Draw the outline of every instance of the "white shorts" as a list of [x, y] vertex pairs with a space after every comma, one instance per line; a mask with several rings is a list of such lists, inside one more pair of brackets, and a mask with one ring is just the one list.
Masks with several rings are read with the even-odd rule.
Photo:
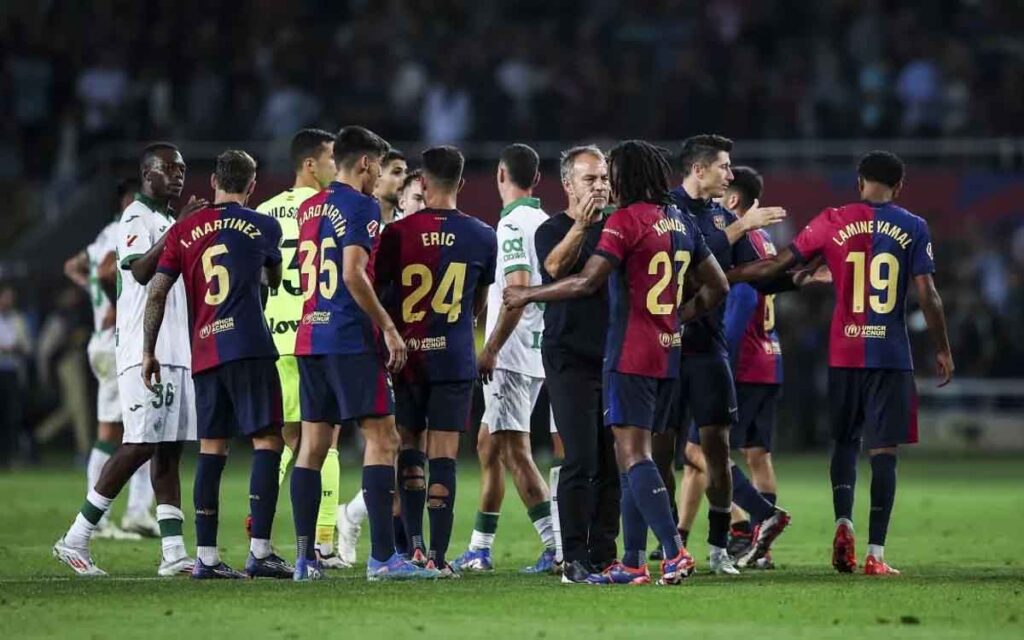
[[498, 431], [530, 432], [530, 418], [545, 379], [503, 369], [495, 369], [491, 381], [483, 386], [485, 408], [482, 420], [492, 434]]
[[141, 364], [127, 369], [119, 374], [117, 382], [121, 399], [124, 428], [123, 443], [152, 443], [197, 440], [196, 398], [191, 371], [188, 367], [161, 366], [160, 371], [161, 384], [153, 391], [147, 390], [141, 375]]
[[97, 407], [97, 419], [102, 422], [111, 422], [116, 423], [122, 421], [122, 411], [119, 399], [116, 366], [114, 334], [114, 328], [92, 335], [88, 344], [87, 350], [88, 360], [92, 371], [98, 382]]

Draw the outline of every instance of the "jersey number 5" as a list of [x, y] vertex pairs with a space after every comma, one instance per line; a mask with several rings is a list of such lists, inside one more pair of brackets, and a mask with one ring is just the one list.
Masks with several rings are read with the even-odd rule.
[[207, 291], [204, 298], [206, 304], [212, 306], [218, 306], [227, 298], [230, 285], [229, 272], [225, 266], [214, 263], [213, 259], [218, 256], [228, 254], [228, 247], [223, 243], [209, 246], [203, 253], [201, 257], [204, 274], [207, 285]]
[[[648, 275], [660, 277], [648, 292], [646, 300], [648, 312], [653, 315], [668, 315], [674, 312], [681, 303], [683, 295], [685, 275], [691, 261], [691, 253], [687, 251], [677, 250], [671, 260], [668, 253], [664, 251], [657, 253], [652, 257], [648, 266]], [[677, 263], [677, 286], [675, 300], [675, 304], [659, 302], [662, 294], [668, 287], [672, 280], [673, 262]]]
[[319, 275], [324, 277], [322, 281], [318, 278], [318, 270], [316, 265], [318, 254], [317, 244], [310, 240], [304, 240], [299, 247], [299, 252], [301, 259], [301, 277], [304, 283], [303, 290], [303, 300], [309, 300], [316, 292], [319, 284], [320, 295], [324, 298], [333, 298], [338, 288], [339, 272], [337, 261], [328, 256], [327, 250], [337, 248], [336, 240], [331, 237], [326, 237], [321, 240], [319, 248]]
[[[431, 308], [435, 313], [447, 316], [448, 323], [456, 323], [461, 314], [463, 294], [468, 264], [460, 262], [452, 262], [445, 271], [431, 300]], [[402, 304], [402, 320], [407, 323], [420, 322], [424, 317], [427, 311], [415, 311], [415, 307], [426, 297], [433, 287], [433, 274], [426, 265], [418, 263], [407, 265], [402, 271], [401, 278], [403, 287], [416, 286], [409, 295], [404, 297]]]
[[[872, 289], [876, 291], [884, 291], [884, 296], [872, 294], [867, 298], [873, 312], [880, 314], [890, 313], [895, 307], [897, 302], [897, 292], [900, 267], [898, 257], [888, 252], [875, 255], [870, 262], [870, 281]], [[866, 253], [857, 251], [847, 254], [846, 262], [853, 263], [853, 282], [852, 302], [851, 306], [854, 313], [863, 313], [865, 305]]]

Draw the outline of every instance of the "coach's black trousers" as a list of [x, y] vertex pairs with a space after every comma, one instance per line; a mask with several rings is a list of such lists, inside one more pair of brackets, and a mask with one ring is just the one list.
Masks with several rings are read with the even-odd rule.
[[613, 433], [603, 423], [601, 362], [579, 357], [563, 350], [549, 349], [543, 351], [547, 387], [558, 432], [564, 444], [565, 456], [560, 475], [558, 491], [563, 554], [565, 561], [588, 562], [596, 566], [604, 566], [617, 557], [616, 539], [619, 531], [620, 503], [620, 486], [614, 451]]

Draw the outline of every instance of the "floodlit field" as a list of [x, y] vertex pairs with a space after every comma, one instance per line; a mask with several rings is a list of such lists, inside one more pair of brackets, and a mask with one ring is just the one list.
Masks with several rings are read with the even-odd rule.
[[[559, 584], [557, 578], [520, 576], [516, 570], [532, 562], [539, 551], [537, 538], [510, 484], [495, 547], [496, 573], [437, 583], [367, 584], [358, 569], [332, 574], [326, 581], [299, 585], [284, 581], [194, 582], [186, 578], [156, 579], [159, 541], [94, 543], [94, 557], [113, 577], [81, 580], [50, 557], [50, 546], [70, 521], [83, 498], [84, 473], [58, 467], [0, 475], [0, 638], [189, 638], [520, 638], [855, 638], [912, 637], [917, 638], [1024, 637], [1024, 560], [1019, 539], [1024, 528], [1024, 474], [1021, 459], [910, 459], [901, 463], [899, 490], [886, 558], [905, 573], [896, 579], [834, 574], [829, 564], [832, 521], [826, 458], [779, 457], [780, 503], [793, 512], [794, 524], [776, 544], [777, 571], [753, 572], [731, 579], [698, 575], [680, 587], [595, 587]], [[242, 522], [247, 509], [248, 456], [239, 450], [225, 473], [220, 540], [226, 562], [242, 569], [247, 548]], [[461, 553], [469, 537], [477, 496], [476, 462], [461, 462], [456, 529], [451, 556]], [[286, 489], [282, 494], [274, 538], [277, 548], [292, 557], [292, 524]], [[866, 542], [869, 469], [862, 464], [856, 512], [861, 556]], [[705, 522], [701, 517], [690, 548], [700, 567], [706, 565]], [[185, 471], [186, 537], [191, 548], [194, 538], [190, 523], [192, 464]], [[343, 498], [354, 491], [359, 476], [351, 465], [343, 468]], [[366, 559], [366, 535], [359, 559]]]

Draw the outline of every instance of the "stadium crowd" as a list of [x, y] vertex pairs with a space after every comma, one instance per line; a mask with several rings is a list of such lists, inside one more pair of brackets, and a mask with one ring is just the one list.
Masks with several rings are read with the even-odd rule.
[[[1017, 36], [1024, 27], [1024, 11], [1019, 4], [985, 0], [848, 1], [734, 0], [703, 4], [685, 0], [570, 0], [565, 2], [469, 0], [346, 2], [124, 3], [104, 0], [90, 3], [28, 3], [0, 14], [0, 127], [0, 179], [47, 176], [55, 170], [73, 171], [75, 155], [102, 141], [125, 139], [276, 139], [329, 113], [332, 120], [362, 122], [399, 140], [459, 142], [468, 140], [616, 138], [626, 135], [655, 139], [679, 139], [695, 131], [728, 129], [736, 139], [983, 135], [1022, 135], [1024, 128], [1024, 60]], [[671, 87], [663, 101], [636, 99], [654, 87]], [[710, 97], [729, 96], [724, 110]]]

